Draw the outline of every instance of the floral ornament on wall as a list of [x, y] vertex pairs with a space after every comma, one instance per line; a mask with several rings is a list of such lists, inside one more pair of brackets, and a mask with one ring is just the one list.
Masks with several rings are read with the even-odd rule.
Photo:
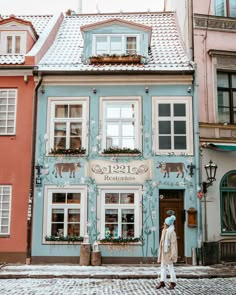
[[157, 192], [155, 195], [155, 190], [156, 190], [158, 186], [158, 182], [146, 181], [144, 185], [143, 194], [142, 209], [143, 207], [143, 219], [142, 242], [142, 251], [143, 257], [148, 257], [150, 252], [153, 257], [157, 257], [157, 224], [156, 211], [158, 199], [157, 198]]
[[88, 209], [89, 207], [88, 213], [87, 232], [88, 233], [91, 245], [97, 240], [100, 233], [97, 230], [97, 224], [99, 220], [97, 218], [96, 210], [96, 206], [97, 196], [99, 195], [99, 191], [96, 184], [94, 179], [89, 177], [82, 177], [79, 182], [80, 184], [84, 184], [88, 185]]

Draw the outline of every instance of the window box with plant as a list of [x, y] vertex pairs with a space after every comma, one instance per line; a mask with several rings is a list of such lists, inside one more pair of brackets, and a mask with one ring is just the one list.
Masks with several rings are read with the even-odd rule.
[[51, 149], [50, 153], [48, 154], [53, 155], [82, 155], [86, 154], [86, 149], [84, 148], [70, 148], [68, 149], [58, 148], [56, 149]]
[[134, 156], [142, 154], [141, 153], [141, 151], [139, 149], [135, 148], [134, 149], [123, 147], [125, 148], [114, 147], [110, 147], [108, 148], [103, 150], [102, 154], [105, 155], [121, 155], [125, 156], [134, 155]]
[[111, 55], [107, 54], [103, 54], [101, 55], [91, 56], [90, 59], [90, 63], [93, 64], [134, 64], [140, 64], [142, 61], [142, 56], [137, 54], [125, 54], [119, 55], [113, 54]]
[[48, 242], [83, 242], [84, 237], [72, 236], [65, 236], [67, 237], [61, 236], [45, 236], [45, 241]]
[[137, 237], [133, 238], [134, 237], [129, 238], [117, 237], [118, 238], [107, 237], [98, 241], [100, 242], [98, 243], [103, 244], [111, 244], [109, 243], [115, 244], [119, 244], [136, 243], [140, 243], [142, 241], [141, 238]]

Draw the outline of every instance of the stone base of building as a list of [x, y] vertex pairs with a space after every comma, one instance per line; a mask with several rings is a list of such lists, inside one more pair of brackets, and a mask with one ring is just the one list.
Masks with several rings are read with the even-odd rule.
[[[101, 257], [101, 263], [104, 264], [157, 264], [157, 258], [153, 258], [151, 257], [147, 258], [139, 257]], [[64, 264], [80, 264], [80, 257], [78, 256], [74, 257], [70, 257], [64, 256], [65, 257], [51, 256], [32, 256], [31, 259], [31, 263], [34, 264], [49, 264], [53, 263]]]
[[0, 263], [16, 263], [25, 264], [26, 262], [26, 252], [0, 252]]

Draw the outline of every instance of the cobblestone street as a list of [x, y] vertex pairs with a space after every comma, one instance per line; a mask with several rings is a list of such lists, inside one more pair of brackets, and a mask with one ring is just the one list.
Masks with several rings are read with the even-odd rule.
[[188, 294], [205, 295], [209, 294], [220, 295], [236, 295], [236, 278], [199, 279], [179, 279], [175, 290], [169, 290], [165, 288], [156, 291], [155, 286], [157, 281], [153, 279], [133, 279], [129, 280], [95, 279], [59, 279], [56, 278], [52, 279], [0, 279], [0, 295], [11, 295], [15, 294], [20, 295], [66, 295], [64, 294], [77, 295], [132, 295], [137, 294], [141, 295], [152, 294], [179, 294], [183, 295]]

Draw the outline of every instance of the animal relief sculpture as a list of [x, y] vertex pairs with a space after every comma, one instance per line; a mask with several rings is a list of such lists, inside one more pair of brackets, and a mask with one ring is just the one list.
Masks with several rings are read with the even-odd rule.
[[67, 172], [71, 173], [70, 174], [69, 176], [71, 179], [71, 177], [75, 178], [75, 172], [79, 170], [82, 166], [80, 162], [76, 163], [58, 163], [54, 165], [54, 169], [53, 173], [55, 176], [56, 179], [58, 174], [62, 179], [62, 173]]
[[157, 167], [158, 168], [160, 168], [161, 173], [164, 173], [164, 179], [165, 177], [169, 178], [170, 171], [171, 172], [177, 172], [176, 178], [177, 176], [177, 178], [181, 175], [183, 179], [184, 175], [184, 171], [187, 171], [185, 167], [184, 163], [178, 162], [180, 163], [170, 163], [158, 162]]

